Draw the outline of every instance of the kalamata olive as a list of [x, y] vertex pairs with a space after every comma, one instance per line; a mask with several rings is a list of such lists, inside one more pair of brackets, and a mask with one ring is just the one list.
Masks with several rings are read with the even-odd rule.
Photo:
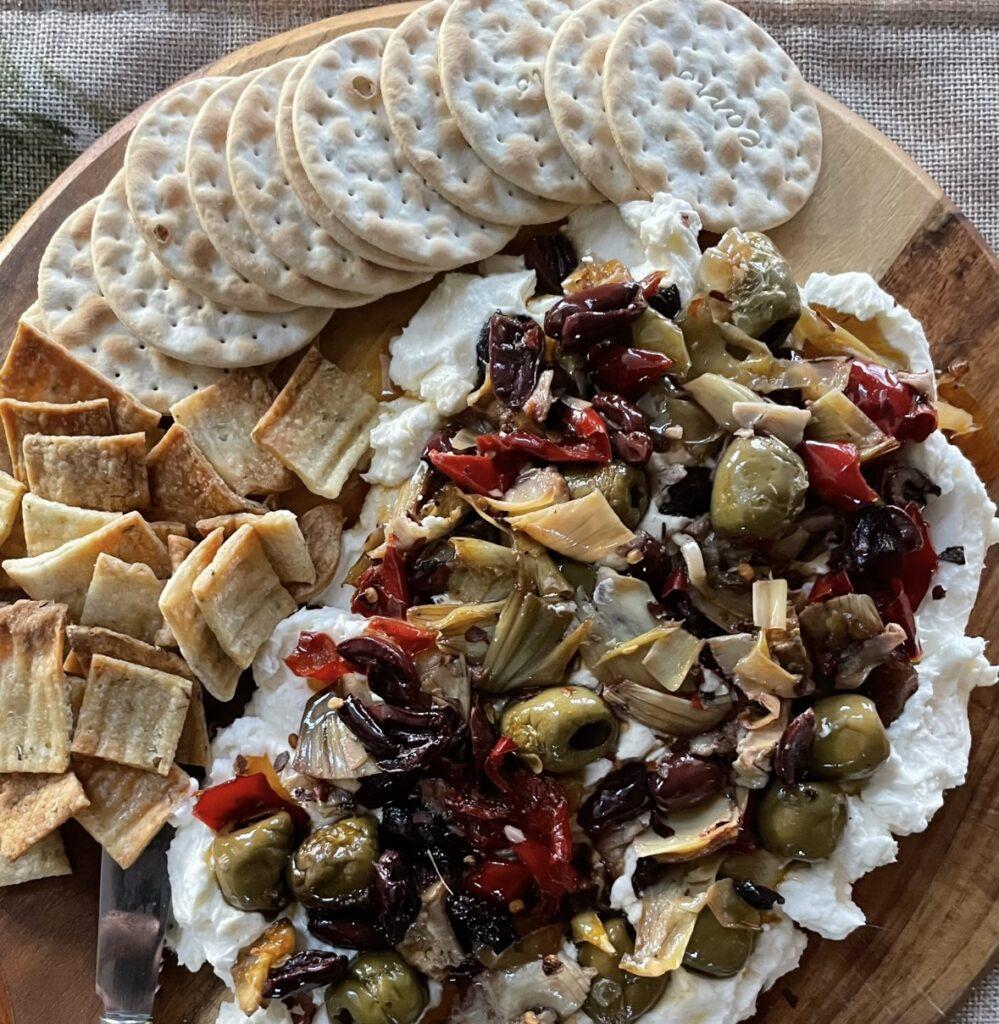
[[873, 700], [883, 725], [887, 728], [901, 715], [909, 698], [915, 693], [918, 687], [918, 678], [916, 670], [910, 663], [893, 657], [872, 669], [859, 692]]
[[500, 400], [513, 409], [521, 409], [531, 394], [537, 382], [541, 358], [544, 351], [544, 337], [540, 325], [531, 317], [524, 315], [508, 315], [497, 312], [490, 319], [488, 325], [488, 362], [493, 389]]
[[418, 914], [421, 905], [414, 868], [401, 853], [395, 850], [385, 850], [374, 864], [373, 902], [382, 929], [391, 945], [399, 943]]
[[633, 465], [644, 466], [649, 460], [653, 452], [653, 446], [651, 438], [648, 434], [638, 431], [623, 432], [619, 431], [611, 433], [611, 443], [615, 454], [626, 463]]
[[362, 636], [347, 639], [337, 645], [338, 654], [365, 673], [372, 691], [389, 703], [407, 706], [418, 706], [427, 704], [426, 695], [421, 692], [419, 675], [412, 658], [393, 643], [378, 637]]
[[903, 507], [910, 502], [915, 502], [921, 506], [925, 506], [928, 495], [940, 495], [941, 489], [918, 469], [912, 466], [898, 464], [888, 467], [883, 473], [879, 490], [886, 502], [892, 505]]
[[394, 951], [361, 953], [350, 961], [346, 978], [326, 991], [325, 1004], [331, 1021], [349, 1021], [355, 1024], [415, 1024], [425, 1008], [428, 1000], [426, 987], [419, 974]]
[[732, 977], [740, 971], [748, 959], [755, 944], [756, 932], [743, 928], [731, 928], [723, 926], [709, 908], [705, 908], [699, 913], [684, 953], [683, 967], [717, 978]]
[[565, 466], [563, 475], [573, 498], [582, 497], [594, 490], [599, 490], [625, 525], [632, 529], [638, 525], [644, 515], [648, 505], [648, 478], [641, 469], [621, 462], [611, 462], [600, 466]]
[[683, 477], [668, 487], [665, 498], [660, 506], [660, 511], [666, 514], [695, 518], [709, 511], [712, 487], [711, 471], [708, 467], [690, 466]]
[[648, 773], [643, 762], [629, 762], [610, 773], [601, 780], [594, 791], [581, 805], [577, 814], [577, 821], [584, 830], [595, 833], [616, 827], [632, 820], [645, 811], [650, 809], [653, 803], [647, 779]]
[[788, 784], [794, 784], [802, 780], [806, 773], [811, 755], [815, 732], [815, 716], [812, 708], [808, 708], [792, 720], [785, 729], [779, 741], [773, 757], [774, 772], [779, 780]]
[[563, 233], [557, 232], [552, 234], [534, 235], [527, 241], [523, 255], [526, 267], [536, 272], [538, 292], [553, 295], [563, 293], [562, 281], [578, 266], [578, 258], [570, 240]]
[[294, 843], [294, 828], [290, 815], [284, 811], [233, 832], [220, 832], [212, 842], [211, 854], [214, 873], [224, 900], [232, 906], [245, 911], [279, 910], [288, 903], [288, 892], [285, 883], [285, 873]]
[[844, 547], [849, 568], [861, 574], [875, 573], [893, 575], [900, 571], [902, 557], [920, 548], [922, 544], [921, 532], [903, 509], [892, 505], [872, 505], [859, 511], [851, 523]]
[[590, 347], [587, 352], [587, 367], [595, 383], [600, 389], [619, 393], [627, 398], [636, 400], [646, 393], [654, 383], [664, 378], [673, 366], [672, 360], [660, 352], [601, 341]]
[[737, 894], [752, 907], [759, 910], [770, 910], [776, 904], [782, 904], [786, 901], [777, 891], [747, 879], [736, 883], [734, 887]]
[[582, 347], [598, 341], [610, 339], [624, 339], [630, 336], [630, 325], [647, 307], [640, 285], [633, 281], [600, 285], [575, 293], [557, 303], [545, 314], [544, 329], [546, 334], [561, 341], [566, 348]]
[[846, 822], [846, 799], [843, 793], [832, 784], [823, 782], [805, 782], [790, 786], [779, 783], [773, 783], [766, 791], [757, 810], [757, 829], [764, 848], [778, 856], [807, 861], [818, 861], [828, 858], [835, 848]]
[[456, 935], [466, 949], [471, 951], [480, 946], [488, 946], [498, 953], [514, 942], [517, 936], [512, 917], [507, 909], [489, 898], [466, 893], [449, 893], [445, 899], [445, 906]]
[[609, 392], [601, 392], [594, 396], [592, 405], [601, 415], [611, 429], [621, 431], [644, 431], [646, 427], [646, 419], [644, 414], [635, 406], [619, 395]]
[[581, 943], [578, 948], [579, 965], [596, 972], [582, 1011], [596, 1024], [631, 1024], [652, 1008], [659, 1000], [669, 982], [670, 975], [666, 973], [658, 977], [645, 977], [627, 972], [620, 967], [619, 962], [622, 956], [633, 952], [634, 944], [624, 918], [614, 918], [604, 922], [604, 929], [614, 949], [614, 953], [609, 953], [587, 942]]
[[719, 761], [690, 754], [671, 754], [661, 760], [649, 778], [650, 789], [657, 808], [662, 813], [667, 815], [686, 810], [703, 802], [722, 790], [726, 782], [725, 770]]
[[669, 283], [665, 285], [659, 284], [651, 294], [646, 289], [645, 296], [650, 307], [663, 316], [671, 320], [676, 319], [682, 308], [681, 296], [678, 286], [674, 283]]
[[289, 882], [298, 899], [309, 906], [321, 906], [326, 901], [368, 886], [374, 880], [374, 863], [378, 855], [377, 824], [373, 818], [352, 817], [319, 828], [308, 837], [294, 854], [289, 869]]
[[889, 757], [891, 748], [886, 732], [873, 701], [866, 697], [851, 693], [828, 697], [818, 701], [814, 707], [815, 724], [814, 737], [809, 764], [810, 769], [817, 777], [835, 780], [865, 778]]
[[264, 983], [262, 995], [266, 999], [282, 999], [339, 982], [347, 974], [348, 958], [335, 953], [318, 950], [307, 950], [295, 954], [278, 966], [271, 969]]
[[361, 950], [379, 949], [387, 946], [387, 939], [380, 926], [373, 918], [369, 908], [361, 917], [358, 913], [331, 914], [324, 911], [309, 910], [307, 924], [309, 932], [321, 941], [339, 948]]

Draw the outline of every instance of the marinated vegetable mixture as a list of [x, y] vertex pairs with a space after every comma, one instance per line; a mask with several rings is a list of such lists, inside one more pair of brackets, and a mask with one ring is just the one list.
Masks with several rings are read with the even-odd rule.
[[[425, 1020], [512, 1021], [530, 1010], [565, 1019], [580, 1010], [598, 1024], [629, 1024], [655, 1005], [680, 966], [716, 979], [739, 973], [763, 929], [781, 917], [778, 885], [790, 864], [829, 858], [845, 826], [847, 794], [858, 792], [891, 754], [886, 730], [915, 690], [920, 646], [913, 612], [930, 594], [938, 559], [963, 560], [960, 547], [936, 552], [921, 510], [936, 484], [898, 458], [905, 446], [923, 441], [939, 423], [933, 375], [902, 372], [895, 353], [870, 331], [862, 338], [800, 300], [791, 269], [766, 236], [732, 229], [702, 255], [696, 293], [687, 305], [666, 271], [635, 282], [620, 262], [580, 263], [564, 236], [535, 238], [526, 251], [542, 292], [556, 292], [541, 320], [482, 310], [481, 382], [465, 409], [430, 440], [418, 467], [347, 574], [364, 633], [338, 642], [323, 633], [304, 633], [286, 663], [314, 689], [288, 758], [249, 760], [238, 778], [203, 792], [194, 814], [217, 831], [210, 854], [221, 896], [235, 908], [272, 913], [298, 901], [317, 948], [296, 954], [293, 928], [283, 916], [241, 954], [233, 971], [238, 1002], [248, 1012], [270, 997], [313, 1005], [305, 993], [323, 986], [330, 1020], [363, 1024], [414, 1024], [435, 997]], [[322, 808], [321, 823], [302, 810], [302, 792]]]

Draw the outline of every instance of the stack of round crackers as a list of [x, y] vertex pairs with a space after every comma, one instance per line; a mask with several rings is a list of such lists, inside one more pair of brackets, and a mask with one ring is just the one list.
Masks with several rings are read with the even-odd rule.
[[270, 364], [303, 348], [324, 328], [335, 310], [368, 303], [503, 250], [521, 225], [558, 221], [579, 204], [628, 201], [665, 190], [693, 205], [707, 230], [768, 229], [793, 216], [814, 188], [821, 157], [821, 129], [815, 105], [793, 62], [766, 33], [740, 12], [719, 0], [428, 0], [393, 30], [375, 27], [338, 37], [309, 54], [233, 78], [207, 77], [179, 84], [152, 104], [133, 130], [122, 169], [102, 195], [77, 210], [55, 234], [42, 261], [33, 322], [54, 340], [159, 413], [230, 370]]

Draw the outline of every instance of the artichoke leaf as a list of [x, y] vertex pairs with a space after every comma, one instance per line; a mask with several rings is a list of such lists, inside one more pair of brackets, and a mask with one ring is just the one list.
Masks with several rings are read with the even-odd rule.
[[632, 323], [632, 340], [635, 347], [664, 355], [672, 360], [671, 376], [681, 381], [685, 379], [691, 367], [691, 360], [684, 339], [683, 333], [676, 323], [662, 316], [649, 307]]
[[685, 387], [703, 409], [709, 413], [718, 425], [731, 433], [741, 426], [735, 418], [733, 408], [736, 403], [760, 403], [761, 399], [754, 391], [742, 384], [716, 373], [709, 372], [701, 375], [687, 382]]
[[905, 369], [901, 356], [886, 346], [882, 352], [877, 352], [835, 320], [821, 308], [803, 305], [800, 316], [792, 331], [791, 337], [793, 346], [804, 352], [819, 355], [843, 355], [857, 357], [881, 365]]
[[730, 705], [701, 705], [680, 696], [655, 689], [629, 680], [605, 687], [602, 695], [605, 700], [628, 716], [661, 734], [683, 737], [695, 736], [716, 727], [729, 713]]
[[811, 411], [760, 399], [751, 401], [735, 401], [732, 406], [732, 418], [738, 427], [777, 438], [792, 448], [796, 448], [801, 442], [811, 417]]
[[510, 517], [507, 524], [515, 530], [521, 531], [551, 550], [580, 562], [598, 562], [613, 554], [618, 548], [631, 542], [634, 536], [615, 513], [604, 495], [597, 489], [584, 496], [536, 511]]
[[610, 939], [602, 921], [597, 913], [591, 910], [578, 913], [571, 920], [571, 932], [573, 941], [578, 945], [588, 943], [611, 955], [615, 955], [617, 951]]
[[753, 622], [758, 629], [764, 630], [769, 629], [786, 630], [788, 618], [787, 613], [788, 591], [787, 579], [780, 578], [768, 580], [758, 580], [754, 582], [752, 590]]
[[674, 833], [668, 837], [660, 836], [650, 828], [636, 838], [633, 845], [638, 857], [653, 857], [662, 862], [682, 862], [705, 856], [732, 842], [738, 835], [741, 824], [741, 812], [738, 802], [730, 795], [722, 793], [691, 810], [669, 814], [668, 823]]
[[867, 461], [881, 456], [898, 448], [899, 441], [885, 433], [857, 406], [841, 391], [830, 391], [810, 404], [811, 417], [806, 432], [809, 439], [828, 442], [849, 443], [855, 445], [862, 461]]
[[333, 782], [352, 781], [369, 775], [378, 774], [380, 770], [374, 760], [336, 712], [345, 702], [330, 691], [323, 691], [312, 697], [306, 705], [299, 730], [293, 768], [304, 775]]

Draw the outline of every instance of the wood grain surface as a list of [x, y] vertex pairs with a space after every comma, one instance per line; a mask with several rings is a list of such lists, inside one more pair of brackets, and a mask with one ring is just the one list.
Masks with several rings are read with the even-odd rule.
[[[762, 998], [756, 1021], [774, 1024], [932, 1024], [944, 1018], [993, 959], [999, 946], [999, 723], [996, 691], [976, 691], [971, 701], [972, 753], [967, 785], [951, 793], [926, 833], [900, 840], [899, 861], [864, 878], [855, 889], [869, 923], [841, 943], [811, 939], [802, 966]], [[938, 367], [963, 359], [972, 366], [965, 384], [990, 422], [999, 414], [999, 263], [972, 227], [925, 174], [884, 137], [828, 96], [818, 95], [824, 130], [824, 163], [816, 192], [802, 212], [772, 234], [803, 280], [812, 271], [868, 270], [924, 323]], [[99, 857], [95, 845], [73, 824], [65, 832], [75, 876], [0, 891], [0, 1024], [95, 1024], [100, 1012], [93, 986]], [[52, 185], [0, 245], [0, 349], [8, 344], [18, 316], [34, 299], [36, 268], [46, 243], [65, 216], [104, 187], [118, 167], [137, 111], [101, 139]], [[324, 349], [341, 363], [377, 378], [379, 350], [420, 301], [420, 293], [386, 299], [377, 308], [337, 313], [323, 337]], [[329, 19], [249, 46], [205, 70], [223, 74], [238, 73], [306, 52], [336, 35], [366, 26], [396, 24], [414, 4], [398, 4]], [[193, 976], [168, 962], [156, 1008], [156, 1024], [212, 1024], [222, 992], [207, 969]], [[999, 636], [999, 574], [989, 573], [970, 628], [990, 639]], [[983, 464], [991, 495], [996, 498], [999, 457]]]

